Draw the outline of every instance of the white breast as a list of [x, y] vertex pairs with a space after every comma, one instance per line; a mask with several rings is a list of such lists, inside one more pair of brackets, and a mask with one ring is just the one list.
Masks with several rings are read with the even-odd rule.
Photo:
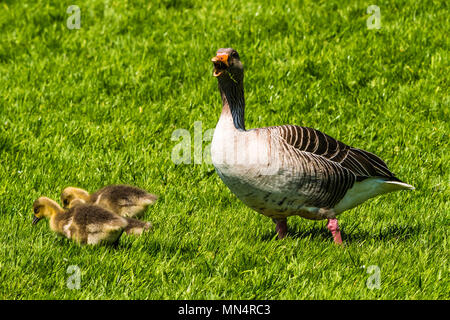
[[271, 141], [268, 131], [259, 129], [247, 131], [225, 130], [217, 126], [211, 146], [211, 158], [218, 174], [230, 190], [244, 203], [258, 212], [271, 216], [280, 208], [280, 200], [286, 214], [303, 207], [304, 197], [297, 193], [293, 185], [295, 178], [285, 167], [281, 166], [283, 153], [276, 141]]
[[267, 132], [262, 130], [257, 130], [243, 131], [232, 128], [222, 128], [218, 125], [214, 134], [211, 146], [211, 156], [212, 162], [216, 169], [223, 175], [229, 178], [236, 178], [240, 180], [251, 182], [258, 182], [258, 177], [277, 175], [279, 170], [278, 165], [278, 158], [276, 152], [272, 148]]

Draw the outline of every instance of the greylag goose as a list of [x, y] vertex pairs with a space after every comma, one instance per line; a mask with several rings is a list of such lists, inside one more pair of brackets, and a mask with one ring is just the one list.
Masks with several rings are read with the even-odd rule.
[[85, 190], [73, 187], [68, 187], [63, 190], [61, 194], [61, 201], [65, 209], [71, 207], [71, 202], [75, 199], [81, 199], [90, 204], [96, 204], [117, 214], [123, 217], [131, 217], [138, 216], [143, 213], [148, 206], [153, 204], [157, 200], [157, 196], [137, 187], [126, 185], [110, 185], [100, 189], [91, 195]]
[[314, 220], [328, 219], [327, 228], [331, 231], [335, 243], [342, 244], [337, 215], [358, 205], [375, 196], [398, 190], [414, 189], [414, 187], [399, 180], [388, 168], [384, 161], [372, 153], [349, 146], [315, 129], [293, 125], [276, 126], [246, 130], [244, 119], [245, 102], [243, 81], [244, 71], [238, 53], [232, 48], [221, 48], [212, 60], [214, 67], [213, 75], [217, 78], [222, 102], [222, 111], [214, 133], [211, 145], [211, 159], [216, 171], [225, 184], [242, 202], [254, 210], [272, 219], [276, 224], [276, 231], [280, 239], [287, 235], [287, 217], [295, 215]]

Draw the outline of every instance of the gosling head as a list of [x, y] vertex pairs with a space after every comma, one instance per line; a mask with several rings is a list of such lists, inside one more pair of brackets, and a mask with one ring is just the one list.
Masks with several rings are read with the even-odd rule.
[[39, 197], [33, 204], [33, 210], [34, 216], [32, 224], [34, 225], [38, 223], [38, 221], [44, 218], [50, 218], [57, 213], [62, 211], [61, 207], [54, 201], [46, 197]]
[[63, 205], [64, 209], [70, 208], [77, 204], [79, 204], [79, 202], [72, 202], [76, 199], [79, 199], [83, 201], [83, 203], [88, 201], [89, 197], [90, 197], [89, 193], [85, 190], [79, 188], [71, 187], [67, 187], [62, 191], [61, 196], [61, 202]]

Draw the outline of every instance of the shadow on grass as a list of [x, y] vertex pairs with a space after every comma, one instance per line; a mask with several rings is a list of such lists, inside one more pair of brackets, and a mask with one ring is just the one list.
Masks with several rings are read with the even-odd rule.
[[[399, 225], [394, 225], [372, 232], [365, 230], [360, 230], [356, 227], [351, 230], [341, 229], [342, 240], [345, 242], [360, 242], [372, 239], [383, 241], [388, 241], [394, 239], [406, 240], [418, 235], [420, 232], [420, 227], [416, 225], [411, 226]], [[330, 231], [326, 227], [314, 226], [312, 228], [296, 230], [292, 228], [289, 231], [287, 237], [295, 239], [315, 239], [332, 242], [332, 236]], [[275, 232], [263, 234], [260, 238], [264, 241], [269, 241], [275, 238]]]
[[135, 250], [140, 251], [147, 254], [151, 256], [156, 256], [162, 254], [166, 255], [171, 256], [178, 254], [185, 256], [190, 256], [194, 255], [198, 250], [198, 246], [195, 246], [188, 243], [181, 243], [178, 241], [164, 241], [160, 242], [156, 240], [152, 239], [145, 239], [145, 241], [141, 242], [137, 245], [134, 242], [132, 238], [134, 236], [128, 236], [132, 239], [123, 241], [123, 238], [113, 250], [127, 252], [125, 251]]

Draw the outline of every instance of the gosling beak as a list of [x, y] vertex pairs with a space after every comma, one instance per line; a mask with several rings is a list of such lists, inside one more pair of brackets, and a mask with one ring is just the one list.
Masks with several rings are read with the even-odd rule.
[[214, 71], [213, 75], [216, 77], [220, 76], [225, 70], [225, 69], [229, 67], [228, 58], [229, 57], [228, 54], [224, 53], [217, 53], [217, 55], [211, 59], [214, 65]]
[[32, 225], [36, 225], [37, 223], [37, 222], [41, 219], [35, 216], [32, 222]]

